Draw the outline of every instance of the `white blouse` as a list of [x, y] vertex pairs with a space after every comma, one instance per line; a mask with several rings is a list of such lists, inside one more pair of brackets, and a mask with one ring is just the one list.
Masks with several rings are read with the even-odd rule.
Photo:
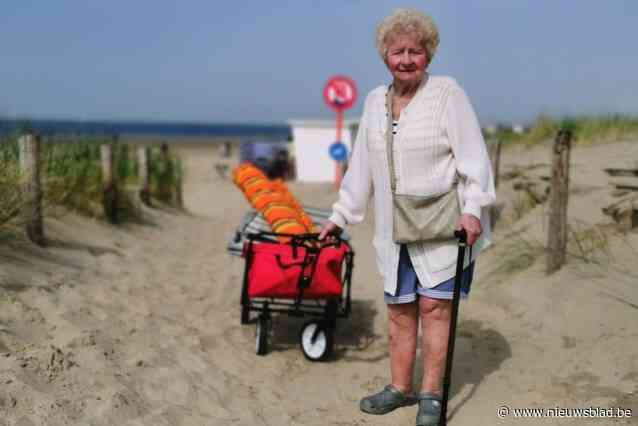
[[[394, 165], [397, 176], [396, 193], [427, 196], [450, 190], [456, 175], [460, 177], [458, 191], [463, 213], [469, 213], [480, 219], [483, 232], [473, 248], [472, 259], [492, 242], [488, 207], [496, 199], [490, 162], [477, 118], [464, 90], [451, 77], [429, 76], [410, 102], [403, 110], [394, 129]], [[333, 212], [329, 220], [341, 227], [363, 221], [370, 197], [374, 197], [375, 231], [373, 242], [377, 256], [377, 267], [384, 280], [384, 291], [394, 294], [397, 286], [397, 273], [400, 245], [393, 242], [392, 234], [392, 198], [387, 161], [385, 133], [388, 129], [385, 100], [388, 87], [384, 85], [372, 90], [367, 97], [350, 161], [339, 191], [339, 199], [333, 206]], [[454, 276], [458, 246], [453, 242], [408, 243], [407, 248], [416, 273], [422, 286], [430, 288]]]

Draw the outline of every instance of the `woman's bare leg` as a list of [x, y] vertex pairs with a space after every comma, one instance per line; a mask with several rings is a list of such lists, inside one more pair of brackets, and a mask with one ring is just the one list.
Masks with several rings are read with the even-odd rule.
[[447, 352], [447, 346], [451, 313], [451, 301], [434, 299], [422, 295], [419, 299], [419, 311], [421, 320], [422, 346], [422, 354], [424, 370], [423, 383], [422, 381], [421, 392], [429, 392], [441, 395], [442, 391], [441, 383], [444, 370]]
[[411, 303], [397, 304], [388, 304], [389, 330], [389, 346], [392, 381], [392, 385], [397, 389], [404, 393], [411, 392], [412, 388], [412, 376], [414, 361], [416, 353], [418, 326], [418, 307], [416, 302]]

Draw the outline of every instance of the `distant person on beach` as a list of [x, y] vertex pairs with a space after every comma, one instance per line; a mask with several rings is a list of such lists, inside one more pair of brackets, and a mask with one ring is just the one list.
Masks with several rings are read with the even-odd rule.
[[269, 169], [268, 176], [271, 179], [280, 178], [286, 180], [288, 176], [289, 172], [289, 163], [287, 151], [283, 150], [277, 151], [277, 153]]
[[[319, 238], [324, 239], [331, 233], [338, 233], [344, 226], [360, 223], [364, 218], [369, 198], [374, 194], [375, 232], [373, 243], [376, 250], [377, 266], [382, 276], [389, 323], [389, 343], [391, 383], [377, 393], [364, 397], [360, 403], [360, 410], [372, 414], [385, 414], [397, 408], [418, 402], [416, 426], [432, 426], [440, 424], [442, 377], [445, 366], [457, 248], [456, 242], [396, 244], [393, 239], [393, 205], [387, 156], [385, 131], [393, 133], [397, 193], [425, 196], [438, 194], [451, 189], [455, 180], [460, 179], [457, 188], [462, 214], [457, 227], [466, 231], [468, 244], [473, 244], [472, 257], [463, 271], [461, 296], [468, 297], [476, 257], [490, 242], [489, 215], [487, 207], [495, 201], [494, 183], [486, 148], [476, 116], [465, 92], [453, 78], [431, 75], [426, 71], [439, 45], [439, 33], [431, 18], [418, 10], [398, 9], [379, 24], [376, 31], [376, 43], [379, 54], [392, 76], [392, 97], [391, 112], [386, 109], [386, 96], [391, 86], [383, 85], [371, 91], [366, 99], [354, 149], [331, 216], [322, 229]], [[424, 376], [417, 393], [413, 393], [412, 380], [416, 352], [419, 318], [422, 332], [421, 343]], [[387, 123], [391, 113], [392, 124]]]

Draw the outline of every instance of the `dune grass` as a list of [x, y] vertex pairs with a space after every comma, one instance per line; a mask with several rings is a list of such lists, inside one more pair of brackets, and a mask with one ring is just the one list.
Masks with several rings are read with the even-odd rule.
[[42, 143], [41, 148], [41, 176], [43, 187], [43, 194], [46, 206], [61, 205], [80, 213], [91, 216], [97, 216], [102, 195], [100, 156], [99, 144], [102, 140], [92, 140], [84, 139], [71, 140], [60, 143]]
[[525, 133], [521, 134], [514, 133], [510, 128], [500, 128], [493, 137], [505, 143], [520, 143], [532, 145], [554, 139], [560, 129], [570, 130], [573, 135], [573, 143], [580, 144], [586, 144], [617, 141], [629, 138], [638, 138], [638, 117], [633, 117], [621, 115], [568, 117], [561, 119], [554, 119], [546, 115], [540, 115], [531, 125]]
[[12, 138], [4, 138], [0, 140], [0, 227], [17, 217], [20, 211], [22, 204], [22, 194], [20, 190], [19, 153], [17, 141]]
[[149, 159], [150, 163], [150, 191], [159, 201], [169, 204], [174, 204], [177, 197], [175, 189], [179, 181], [181, 174], [181, 167], [177, 158], [168, 153], [164, 152], [161, 147], [153, 147], [150, 151], [150, 155]]
[[[102, 173], [100, 155], [100, 144], [113, 142], [110, 138], [81, 136], [83, 137], [57, 137], [43, 138], [40, 154], [40, 171], [42, 187], [44, 214], [49, 215], [55, 206], [61, 206], [84, 215], [103, 218], [102, 199]], [[17, 219], [23, 204], [19, 160], [18, 133], [0, 137], [0, 228]], [[161, 155], [159, 148], [153, 148], [151, 158], [151, 196], [165, 203], [177, 204], [178, 199], [176, 185], [181, 181], [181, 166], [177, 157], [171, 154]], [[137, 160], [132, 149], [126, 144], [115, 142], [114, 147], [114, 174], [117, 184], [117, 192], [122, 199], [118, 203], [125, 216], [136, 215], [131, 211], [138, 204], [131, 199], [137, 196]]]

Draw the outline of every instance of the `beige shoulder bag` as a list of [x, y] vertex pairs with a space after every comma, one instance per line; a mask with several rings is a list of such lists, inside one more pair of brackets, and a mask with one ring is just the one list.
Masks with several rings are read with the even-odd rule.
[[461, 214], [461, 209], [458, 198], [456, 181], [449, 191], [444, 193], [430, 196], [396, 194], [396, 176], [393, 155], [393, 124], [392, 103], [393, 89], [391, 85], [386, 97], [386, 104], [388, 119], [388, 125], [386, 133], [387, 155], [389, 167], [391, 189], [393, 200], [393, 240], [397, 243], [409, 243], [427, 241], [442, 241], [455, 239], [454, 232]]

